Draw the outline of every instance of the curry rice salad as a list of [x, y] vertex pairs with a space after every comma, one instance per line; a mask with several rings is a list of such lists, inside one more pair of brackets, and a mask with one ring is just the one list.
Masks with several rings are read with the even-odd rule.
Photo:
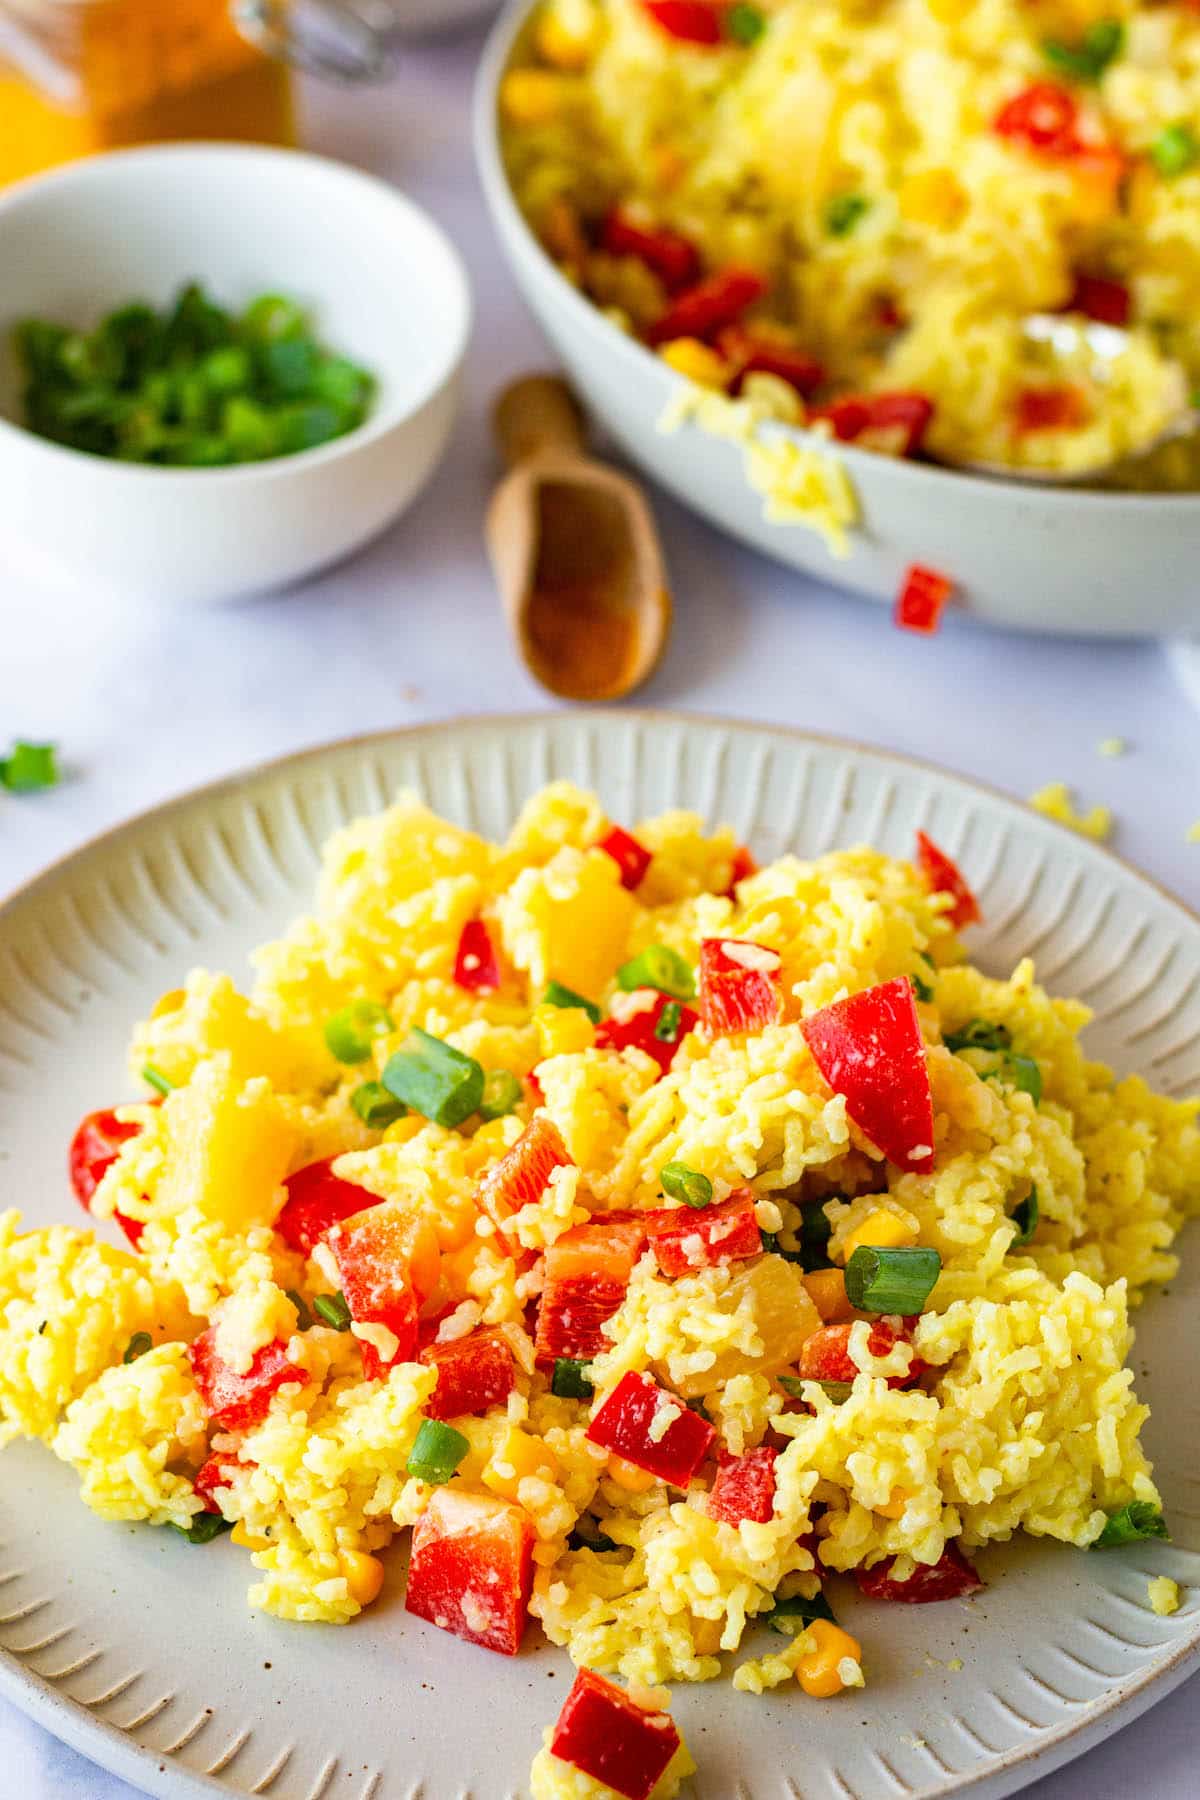
[[[517, 201], [561, 270], [615, 321], [702, 389], [742, 397], [754, 410], [875, 451], [1079, 472], [1151, 441], [1200, 381], [1200, 10], [1194, 0], [544, 0], [499, 90], [505, 154]], [[1061, 358], [1024, 333], [1027, 317], [1048, 312], [1129, 328], [1127, 347], [1099, 366], [1087, 348]], [[1200, 458], [1177, 442], [1138, 475], [1139, 485], [1200, 487]]]
[[[691, 1766], [659, 1684], [721, 1675], [750, 1695], [784, 1683], [823, 1699], [863, 1685], [870, 1652], [836, 1622], [847, 1581], [881, 1605], [963, 1599], [982, 1587], [975, 1552], [1022, 1529], [1088, 1550], [1166, 1534], [1129, 1367], [1129, 1303], [1176, 1272], [1172, 1241], [1200, 1194], [1200, 1100], [1173, 1102], [1086, 1059], [1077, 1042], [1087, 1009], [1041, 991], [1028, 961], [1001, 982], [969, 966], [958, 935], [980, 916], [966, 878], [924, 835], [910, 864], [865, 847], [758, 868], [734, 836], [678, 811], [623, 830], [586, 794], [560, 783], [531, 799], [502, 846], [438, 820], [412, 795], [338, 833], [327, 846], [314, 913], [258, 952], [248, 997], [226, 976], [196, 970], [135, 1029], [129, 1065], [149, 1097], [85, 1119], [69, 1151], [75, 1193], [97, 1221], [115, 1221], [127, 1250], [63, 1224], [21, 1235], [15, 1212], [0, 1221], [0, 1435], [38, 1437], [79, 1472], [84, 1501], [104, 1518], [171, 1526], [202, 1547], [227, 1529], [255, 1567], [248, 1603], [285, 1619], [347, 1623], [379, 1595], [388, 1545], [411, 1528], [406, 1609], [474, 1644], [515, 1656], [532, 1617], [581, 1671], [530, 1777], [534, 1796], [670, 1796]], [[774, 1628], [738, 1660], [748, 1625]]]

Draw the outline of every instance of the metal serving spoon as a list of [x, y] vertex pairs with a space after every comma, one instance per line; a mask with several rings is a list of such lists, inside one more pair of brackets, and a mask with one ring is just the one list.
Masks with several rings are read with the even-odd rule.
[[[1200, 433], [1200, 409], [1192, 403], [1186, 373], [1178, 363], [1169, 365], [1171, 411], [1166, 424], [1152, 439], [1114, 460], [1068, 471], [1016, 466], [1002, 462], [938, 459], [962, 471], [1019, 483], [1055, 486], [1086, 486], [1107, 484], [1119, 475], [1130, 474], [1168, 443], [1184, 440]], [[1030, 343], [1046, 347], [1065, 362], [1079, 363], [1081, 350], [1089, 353], [1093, 377], [1102, 385], [1108, 378], [1107, 366], [1129, 349], [1130, 335], [1124, 329], [1106, 324], [1055, 314], [1032, 314], [1024, 321], [1023, 332]]]

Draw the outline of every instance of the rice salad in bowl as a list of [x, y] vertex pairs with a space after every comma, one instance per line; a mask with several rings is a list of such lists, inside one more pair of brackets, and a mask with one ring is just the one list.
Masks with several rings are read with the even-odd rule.
[[[516, 1656], [532, 1621], [578, 1665], [573, 1689], [533, 1762], [532, 1795], [668, 1800], [692, 1768], [663, 1685], [726, 1675], [748, 1697], [788, 1684], [801, 1707], [869, 1683], [872, 1645], [837, 1623], [847, 1583], [879, 1605], [968, 1601], [983, 1585], [977, 1553], [1022, 1531], [1098, 1551], [1166, 1534], [1129, 1365], [1131, 1305], [1177, 1270], [1172, 1241], [1200, 1194], [1200, 1100], [1173, 1101], [1084, 1057], [1085, 1007], [1044, 993], [1028, 960], [1001, 981], [972, 968], [960, 937], [980, 915], [968, 878], [922, 833], [909, 863], [864, 847], [758, 867], [732, 834], [682, 812], [621, 826], [588, 794], [560, 782], [531, 798], [502, 845], [435, 818], [411, 793], [328, 843], [314, 911], [258, 952], [247, 995], [225, 975], [196, 970], [134, 1029], [129, 1068], [148, 1097], [84, 1118], [69, 1149], [74, 1192], [112, 1240], [63, 1224], [22, 1234], [16, 1212], [0, 1221], [0, 1439], [38, 1438], [79, 1473], [83, 1500], [103, 1518], [176, 1528], [201, 1547], [228, 1533], [253, 1566], [248, 1604], [284, 1619], [344, 1625], [380, 1596], [387, 1554], [410, 1532], [405, 1608], [466, 1642]], [[1178, 1603], [1164, 1578], [1155, 1609]]]
[[[755, 0], [542, 0], [498, 89], [504, 153], [516, 200], [548, 253], [585, 296], [710, 397], [702, 420], [733, 435], [720, 398], [750, 403], [752, 425], [771, 417], [879, 453], [1070, 474], [1114, 462], [1154, 441], [1200, 381], [1200, 12], [1187, 0]], [[1056, 348], [1027, 328], [1047, 313], [1127, 331], [1117, 355]], [[1162, 491], [1200, 486], [1194, 443], [1169, 443], [1128, 479]]]

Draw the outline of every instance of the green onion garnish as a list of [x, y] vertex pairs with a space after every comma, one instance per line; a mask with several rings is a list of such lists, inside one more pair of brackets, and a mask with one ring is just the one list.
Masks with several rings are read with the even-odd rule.
[[847, 1296], [852, 1306], [865, 1311], [911, 1317], [922, 1311], [941, 1271], [941, 1257], [936, 1249], [925, 1247], [884, 1248], [861, 1245], [854, 1252], [845, 1266], [845, 1281]]
[[[923, 973], [919, 971], [914, 971], [908, 976], [918, 1000], [924, 1003], [931, 1003], [935, 997], [935, 991], [932, 981]], [[933, 973], [932, 966], [925, 960], [925, 966], [931, 977]]]
[[327, 1325], [340, 1332], [349, 1330], [351, 1322], [351, 1312], [343, 1294], [339, 1291], [333, 1294], [320, 1294], [313, 1299], [313, 1310]]
[[664, 1193], [695, 1209], [705, 1208], [713, 1201], [713, 1184], [707, 1176], [691, 1169], [681, 1162], [671, 1162], [660, 1169], [660, 1180]]
[[862, 195], [850, 193], [833, 196], [826, 204], [824, 215], [825, 228], [829, 235], [838, 238], [848, 236], [862, 217], [870, 208], [870, 201]]
[[779, 1600], [766, 1617], [766, 1623], [774, 1630], [787, 1636], [796, 1636], [810, 1623], [818, 1619], [836, 1623], [834, 1615], [822, 1592], [818, 1591], [811, 1599], [798, 1595]]
[[590, 1365], [585, 1359], [555, 1358], [551, 1381], [551, 1392], [558, 1397], [581, 1399], [589, 1398], [595, 1391], [589, 1376]]
[[674, 1043], [679, 1034], [682, 1010], [679, 1002], [671, 1001], [664, 1006], [654, 1029], [655, 1040], [667, 1043]]
[[646, 948], [617, 971], [617, 982], [622, 991], [631, 992], [644, 987], [653, 988], [678, 1000], [691, 1000], [696, 993], [694, 969], [682, 955], [668, 946], [656, 944]]
[[0, 759], [0, 783], [11, 792], [26, 793], [46, 790], [57, 785], [60, 778], [57, 762], [56, 746], [51, 743], [34, 743], [16, 740], [7, 759]]
[[725, 30], [728, 37], [743, 46], [751, 46], [757, 42], [766, 29], [766, 19], [758, 7], [741, 2], [731, 7], [725, 18]]
[[1155, 1538], [1168, 1539], [1169, 1534], [1161, 1511], [1150, 1502], [1133, 1500], [1109, 1515], [1102, 1532], [1090, 1548], [1107, 1548]]
[[173, 1527], [190, 1543], [196, 1545], [208, 1544], [219, 1536], [232, 1529], [233, 1522], [217, 1514], [204, 1512], [195, 1517], [189, 1527], [185, 1528], [178, 1526]]
[[1098, 20], [1088, 27], [1078, 44], [1070, 45], [1052, 39], [1044, 40], [1041, 47], [1044, 58], [1056, 70], [1074, 80], [1085, 83], [1096, 83], [1111, 63], [1121, 54], [1125, 41], [1125, 27], [1121, 21], [1114, 19]]
[[1025, 1245], [1031, 1240], [1039, 1222], [1039, 1202], [1037, 1188], [1032, 1186], [1028, 1195], [1013, 1209], [1010, 1218], [1018, 1229], [1009, 1246], [1010, 1250]]
[[297, 1329], [302, 1332], [309, 1330], [314, 1322], [312, 1313], [301, 1295], [295, 1290], [285, 1290], [286, 1297], [292, 1302], [297, 1314]]
[[145, 1064], [141, 1072], [143, 1081], [161, 1095], [165, 1097], [174, 1090], [175, 1085], [154, 1064]]
[[153, 1348], [153, 1341], [149, 1333], [142, 1331], [132, 1336], [124, 1353], [122, 1360], [124, 1364], [129, 1365]]
[[703, 1419], [710, 1420], [710, 1415], [702, 1398], [695, 1397], [685, 1402], [687, 1409], [695, 1413]]
[[371, 1054], [375, 1038], [385, 1035], [394, 1028], [391, 1016], [382, 1003], [361, 999], [351, 1003], [327, 1020], [324, 1029], [325, 1043], [331, 1054], [343, 1064], [356, 1064], [367, 1060]]
[[776, 1254], [780, 1253], [780, 1245], [779, 1234], [760, 1230], [761, 1243], [763, 1251], [767, 1253]]
[[775, 1376], [778, 1385], [791, 1397], [802, 1398], [805, 1382], [804, 1378], [782, 1375]]
[[382, 1072], [382, 1083], [390, 1093], [416, 1112], [446, 1128], [456, 1128], [478, 1109], [484, 1091], [485, 1075], [480, 1063], [420, 1028], [415, 1028], [405, 1046], [390, 1057]]
[[482, 1096], [478, 1110], [483, 1120], [490, 1121], [510, 1114], [520, 1102], [523, 1091], [521, 1082], [517, 1076], [505, 1069], [488, 1071], [485, 1077]]
[[397, 1099], [377, 1080], [360, 1084], [350, 1095], [350, 1105], [357, 1115], [370, 1129], [382, 1130], [406, 1114], [408, 1108]]
[[1187, 170], [1200, 158], [1200, 141], [1190, 126], [1182, 121], [1166, 126], [1150, 144], [1148, 153], [1163, 178], [1171, 179]]
[[853, 1382], [835, 1381], [823, 1381], [818, 1383], [833, 1404], [841, 1404], [850, 1398], [853, 1388]]
[[955, 1053], [970, 1049], [1000, 1052], [1011, 1048], [1011, 1033], [1005, 1025], [977, 1018], [970, 1021], [960, 1031], [946, 1034], [943, 1040], [946, 1048]]
[[587, 1549], [596, 1554], [616, 1550], [622, 1548], [612, 1539], [603, 1534], [598, 1534], [594, 1537], [589, 1537], [577, 1527], [569, 1533], [567, 1542], [570, 1549]]
[[1039, 1064], [1032, 1058], [1022, 1054], [1012, 1053], [1006, 1060], [1006, 1078], [1020, 1091], [1027, 1093], [1033, 1098], [1035, 1106], [1040, 1104], [1043, 1090], [1043, 1080]]
[[[824, 1203], [804, 1207], [798, 1233], [799, 1245], [798, 1259], [804, 1272], [815, 1272], [833, 1266], [828, 1253], [828, 1245], [832, 1230], [832, 1226], [824, 1211]], [[792, 1253], [784, 1253], [791, 1258]]]
[[449, 1481], [470, 1449], [469, 1441], [463, 1434], [441, 1421], [425, 1419], [421, 1424], [406, 1463], [406, 1474], [432, 1485], [440, 1485]]
[[597, 1025], [601, 1022], [602, 1016], [601, 1009], [594, 1003], [556, 980], [552, 980], [547, 986], [542, 996], [542, 1003], [558, 1008], [569, 1009], [577, 1008], [584, 1010], [591, 1022]]

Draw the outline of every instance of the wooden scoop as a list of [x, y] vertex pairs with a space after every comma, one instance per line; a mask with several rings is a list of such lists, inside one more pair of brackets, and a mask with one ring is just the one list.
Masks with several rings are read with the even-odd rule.
[[655, 525], [644, 495], [632, 480], [586, 456], [582, 414], [567, 384], [555, 376], [531, 374], [507, 388], [496, 405], [493, 424], [510, 471], [493, 496], [485, 522], [488, 546], [507, 616], [522, 657], [538, 682], [567, 699], [597, 701], [622, 697], [647, 679], [661, 656], [670, 630], [671, 604]]

